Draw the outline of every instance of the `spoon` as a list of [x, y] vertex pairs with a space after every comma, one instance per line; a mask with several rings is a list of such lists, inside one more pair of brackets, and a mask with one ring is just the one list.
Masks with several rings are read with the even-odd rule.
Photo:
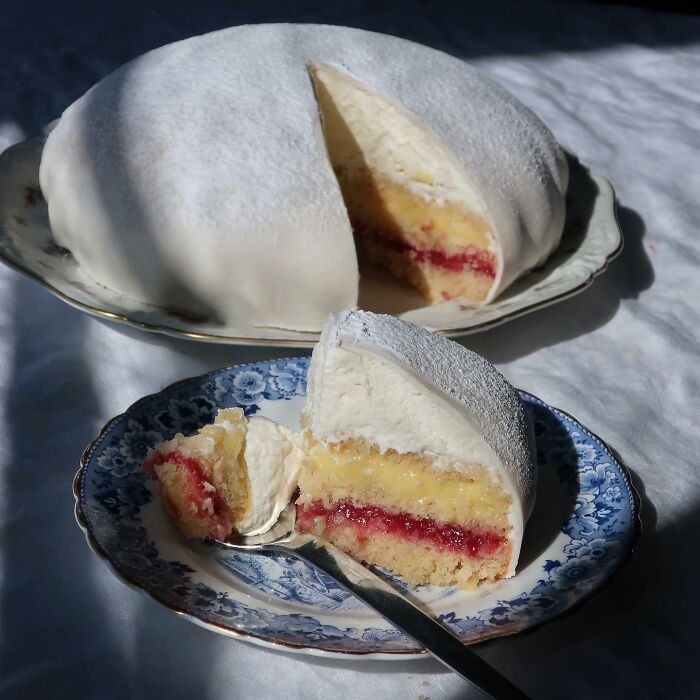
[[440, 623], [411, 602], [403, 595], [360, 563], [330, 543], [314, 535], [295, 530], [296, 508], [291, 502], [282, 512], [276, 524], [266, 533], [253, 536], [232, 535], [226, 540], [205, 539], [208, 545], [235, 551], [272, 552], [296, 556], [318, 568], [409, 637], [427, 649], [433, 656], [487, 696], [498, 699], [522, 699], [526, 696], [472, 651]]

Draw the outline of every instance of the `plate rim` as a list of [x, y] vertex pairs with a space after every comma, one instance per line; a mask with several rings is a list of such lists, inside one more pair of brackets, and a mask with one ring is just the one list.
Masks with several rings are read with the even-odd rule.
[[[187, 330], [164, 324], [135, 319], [126, 314], [100, 308], [79, 300], [60, 290], [41, 275], [39, 271], [31, 269], [9, 255], [0, 246], [0, 261], [38, 284], [64, 302], [92, 316], [123, 324], [143, 331], [159, 333], [167, 336], [199, 342], [208, 342], [225, 345], [236, 345], [311, 348], [318, 340], [321, 331], [279, 330], [309, 337], [265, 338], [244, 335], [238, 336]], [[608, 179], [594, 172], [582, 162], [576, 153], [569, 149], [564, 149], [567, 155], [588, 171], [597, 184], [607, 191], [610, 207], [608, 222], [613, 224], [617, 235], [617, 244], [605, 257], [599, 267], [589, 273], [588, 277], [573, 288], [550, 297], [533, 302], [522, 308], [513, 310], [498, 317], [465, 327], [443, 329], [425, 326], [434, 333], [452, 338], [465, 336], [489, 330], [507, 322], [565, 300], [582, 292], [600, 275], [606, 271], [613, 260], [618, 257], [624, 247], [624, 235], [618, 219], [618, 199], [613, 185]], [[0, 160], [12, 151], [30, 147], [34, 144], [45, 140], [45, 135], [37, 135], [12, 145], [0, 154]], [[45, 134], [54, 126], [53, 122], [45, 127]]]
[[[260, 646], [289, 653], [297, 653], [326, 658], [405, 661], [428, 656], [429, 652], [422, 648], [411, 651], [375, 651], [326, 649], [313, 645], [282, 641], [272, 641], [252, 631], [235, 630], [215, 622], [205, 622], [187, 610], [167, 602], [120, 571], [96, 539], [82, 505], [82, 488], [87, 471], [88, 460], [105, 433], [137, 405], [153, 399], [160, 394], [185, 383], [227, 370], [257, 366], [260, 361], [223, 366], [206, 372], [185, 377], [169, 383], [158, 390], [142, 396], [132, 403], [123, 411], [107, 420], [98, 432], [95, 438], [86, 445], [81, 454], [78, 468], [72, 480], [72, 491], [74, 499], [74, 517], [85, 537], [90, 550], [106, 564], [113, 575], [130, 588], [144, 594], [165, 608], [209, 631]], [[625, 554], [609, 577], [551, 620], [543, 620], [524, 629], [491, 634], [487, 637], [465, 643], [465, 647], [481, 644], [505, 637], [530, 633], [547, 623], [574, 613], [583, 605], [607, 590], [619, 573], [627, 567], [641, 535], [643, 527], [641, 515], [642, 499], [631, 475], [631, 470], [618, 451], [568, 412], [551, 405], [530, 392], [516, 388], [519, 393], [524, 394], [580, 426], [582, 430], [608, 450], [619, 468], [631, 495], [632, 527], [630, 542]], [[263, 362], [280, 362], [299, 361], [299, 357], [267, 359]]]

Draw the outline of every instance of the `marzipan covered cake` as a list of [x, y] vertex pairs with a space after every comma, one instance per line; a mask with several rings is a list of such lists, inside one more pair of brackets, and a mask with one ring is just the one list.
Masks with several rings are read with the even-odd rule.
[[235, 324], [319, 331], [329, 313], [358, 305], [358, 263], [380, 266], [434, 303], [457, 298], [473, 304], [488, 303], [525, 272], [544, 262], [559, 243], [563, 228], [568, 170], [563, 152], [546, 126], [510, 93], [462, 61], [437, 50], [391, 36], [337, 26], [280, 24], [240, 26], [174, 43], [144, 54], [102, 80], [66, 109], [44, 146], [39, 178], [56, 244], [70, 250], [82, 269], [113, 290], [146, 303]]
[[459, 344], [392, 317], [350, 310], [330, 320], [315, 350], [309, 371], [304, 440], [305, 461], [299, 476], [300, 495], [297, 502], [297, 528], [320, 535], [361, 560], [393, 570], [411, 584], [457, 585], [466, 588], [515, 574], [525, 523], [533, 507], [536, 477], [534, 443], [528, 417], [517, 392], [491, 364]]

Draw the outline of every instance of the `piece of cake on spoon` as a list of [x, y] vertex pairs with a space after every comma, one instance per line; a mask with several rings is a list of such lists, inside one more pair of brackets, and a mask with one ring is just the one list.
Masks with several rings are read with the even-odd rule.
[[179, 528], [187, 537], [225, 539], [234, 529], [241, 534], [253, 535], [265, 532], [273, 526], [280, 513], [289, 502], [295, 488], [302, 455], [293, 433], [283, 426], [261, 416], [246, 417], [240, 408], [221, 409], [213, 424], [205, 425], [193, 436], [178, 434], [150, 450], [142, 466], [159, 484], [164, 504]]

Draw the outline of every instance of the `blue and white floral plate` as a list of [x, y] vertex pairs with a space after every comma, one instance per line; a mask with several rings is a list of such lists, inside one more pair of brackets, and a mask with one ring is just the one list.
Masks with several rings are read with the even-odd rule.
[[[148, 447], [179, 432], [189, 433], [213, 419], [218, 407], [242, 406], [248, 415], [260, 413], [296, 429], [305, 394], [308, 359], [278, 360], [227, 368], [174, 384], [158, 393], [141, 399], [107, 424], [98, 438], [85, 450], [74, 483], [76, 517], [94, 551], [108, 562], [120, 579], [143, 590], [169, 608], [214, 631], [269, 646], [317, 654], [370, 656], [374, 658], [408, 658], [423, 651], [319, 572], [299, 560], [273, 555], [213, 552], [183, 539], [168, 518], [150, 479], [138, 469]], [[629, 555], [638, 530], [638, 499], [624, 467], [605, 444], [568, 415], [523, 392], [522, 397], [535, 417], [540, 475], [536, 507], [529, 522], [516, 577], [468, 593], [453, 588], [423, 587], [412, 594], [468, 643], [518, 632], [552, 619], [582, 601], [605, 584]]]

